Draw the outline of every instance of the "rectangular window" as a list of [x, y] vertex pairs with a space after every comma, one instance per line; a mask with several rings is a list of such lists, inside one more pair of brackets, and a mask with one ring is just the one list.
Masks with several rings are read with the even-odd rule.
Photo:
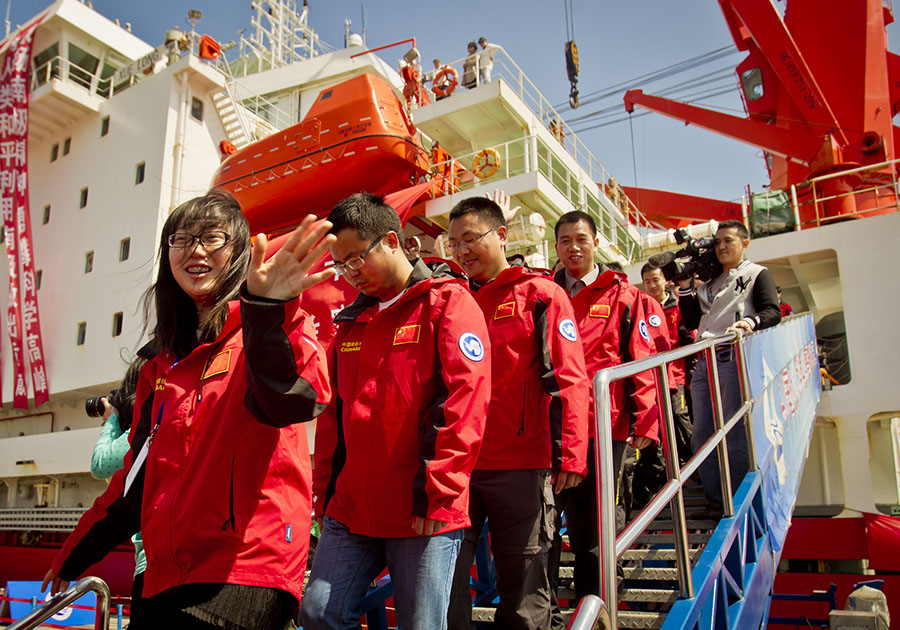
[[121, 262], [127, 260], [130, 255], [130, 238], [126, 237], [120, 241], [119, 261]]
[[52, 79], [59, 77], [59, 44], [56, 42], [41, 52], [34, 56], [33, 60], [34, 68], [34, 79], [37, 87], [43, 85]]
[[145, 162], [141, 162], [136, 165], [135, 174], [135, 186], [140, 184], [144, 181], [145, 173]]
[[56, 143], [52, 146], [51, 151], [50, 162], [53, 162], [57, 160], [59, 152], [59, 143]]
[[63, 146], [63, 150], [62, 152], [63, 156], [68, 155], [70, 151], [71, 145], [71, 138], [66, 138], [64, 141]]
[[97, 72], [99, 64], [99, 59], [76, 45], [69, 43], [68, 49], [69, 73], [70, 80], [86, 88], [91, 89], [92, 80]]
[[93, 270], [94, 252], [92, 251], [88, 251], [85, 255], [85, 260], [84, 273], [89, 273]]
[[45, 225], [49, 223], [51, 211], [51, 205], [49, 204], [45, 206], [44, 205], [42, 223]]
[[88, 188], [86, 187], [80, 190], [80, 194], [79, 205], [79, 209], [82, 209], [86, 207], [88, 199]]
[[86, 336], [86, 322], [79, 322], [77, 325], [77, 329], [76, 344], [80, 346], [85, 344]]
[[123, 326], [123, 312], [118, 312], [113, 315], [112, 332], [112, 336], [116, 337], [121, 335]]
[[197, 120], [202, 122], [203, 118], [203, 102], [197, 98], [193, 98], [191, 106], [191, 116]]
[[40, 291], [42, 279], [42, 270], [37, 270], [35, 276], [35, 289]]
[[101, 125], [101, 137], [105, 136], [109, 133], [110, 118], [109, 116], [105, 116], [102, 120]]

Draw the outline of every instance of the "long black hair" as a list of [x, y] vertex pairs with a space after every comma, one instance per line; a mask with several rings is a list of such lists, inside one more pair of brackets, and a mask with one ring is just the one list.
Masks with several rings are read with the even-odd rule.
[[[157, 320], [151, 335], [158, 350], [166, 350], [178, 357], [184, 357], [200, 344], [214, 340], [221, 330], [228, 315], [228, 302], [237, 296], [248, 269], [250, 256], [250, 234], [248, 225], [236, 200], [226, 191], [214, 189], [202, 197], [192, 199], [180, 205], [170, 214], [163, 227], [159, 248], [159, 268], [156, 281], [144, 295], [144, 319], [147, 327], [151, 310], [155, 310]], [[178, 230], [197, 232], [215, 228], [222, 228], [231, 236], [225, 247], [231, 248], [231, 259], [224, 273], [218, 278], [210, 299], [210, 308], [201, 319], [194, 302], [177, 284], [170, 265], [168, 238]]]

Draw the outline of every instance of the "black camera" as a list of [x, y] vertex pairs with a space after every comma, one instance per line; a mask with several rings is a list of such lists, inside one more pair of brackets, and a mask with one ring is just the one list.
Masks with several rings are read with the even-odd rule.
[[675, 252], [664, 252], [650, 257], [648, 262], [661, 269], [667, 281], [676, 281], [689, 278], [696, 274], [699, 279], [706, 282], [716, 277], [722, 273], [722, 267], [715, 253], [715, 239], [711, 237], [704, 237], [697, 239], [690, 239], [688, 234], [684, 230], [680, 229], [675, 231], [675, 239], [678, 244], [684, 244], [683, 248]]
[[85, 411], [89, 417], [102, 417], [106, 411], [102, 401], [104, 397], [112, 404], [112, 402], [115, 398], [118, 390], [113, 390], [107, 395], [88, 398], [85, 402]]

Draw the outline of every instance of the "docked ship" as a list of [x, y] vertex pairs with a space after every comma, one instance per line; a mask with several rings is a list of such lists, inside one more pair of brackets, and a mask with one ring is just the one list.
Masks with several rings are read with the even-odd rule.
[[[144, 337], [140, 297], [155, 277], [158, 234], [170, 210], [216, 184], [240, 200], [253, 230], [279, 235], [309, 211], [323, 216], [337, 199], [362, 189], [387, 195], [404, 218], [408, 248], [419, 255], [446, 257], [445, 232], [450, 208], [461, 199], [503, 188], [520, 209], [510, 225], [509, 255], [519, 254], [534, 268], [552, 264], [552, 223], [576, 208], [592, 214], [599, 228], [601, 262], [619, 262], [638, 283], [640, 264], [652, 254], [677, 248], [671, 228], [686, 228], [691, 238], [714, 234], [717, 215], [693, 212], [685, 197], [641, 194], [648, 207], [639, 207], [593, 154], [529, 77], [501, 47], [495, 56], [492, 82], [453, 89], [439, 101], [424, 97], [414, 39], [369, 50], [359, 36], [348, 33], [344, 48], [328, 49], [309, 24], [309, 9], [293, 0], [253, 1], [251, 32], [232, 46], [176, 28], [149, 44], [78, 0], [57, 0], [10, 36], [32, 30], [28, 87], [27, 170], [31, 251], [48, 400], [44, 401], [28, 370], [17, 367], [9, 336], [3, 336], [0, 430], [0, 580], [41, 579], [57, 548], [105, 484], [89, 474], [90, 455], [101, 423], [85, 414], [84, 400], [116, 389], [130, 357]], [[842, 81], [822, 79], [835, 59], [823, 53], [809, 61], [812, 35], [798, 27], [814, 3], [792, 0], [785, 16], [746, 8], [747, 2], [719, 1], [737, 46], [749, 55], [737, 69], [748, 117], [726, 121], [639, 93], [629, 93], [628, 104], [656, 109], [764, 148], [776, 197], [749, 199], [743, 211], [754, 235], [748, 256], [770, 268], [789, 303], [813, 320], [826, 384], [803, 452], [806, 459], [786, 543], [766, 556], [771, 566], [741, 588], [710, 568], [726, 566], [743, 526], [728, 518], [691, 537], [697, 592], [689, 602], [673, 585], [675, 568], [662, 566], [655, 586], [640, 578], [658, 565], [631, 566], [618, 617], [619, 627], [729, 627], [727, 618], [766, 622], [771, 608], [784, 618], [811, 604], [772, 602], [771, 593], [805, 594], [836, 584], [836, 596], [845, 597], [854, 584], [876, 576], [900, 611], [900, 582], [871, 539], [872, 516], [900, 513], [900, 401], [893, 383], [900, 374], [900, 334], [893, 323], [900, 261], [888, 255], [900, 239], [894, 130], [900, 62], [887, 51], [884, 28], [893, 17], [890, 5], [864, 0], [852, 26], [862, 33], [830, 53], [867, 69], [829, 120], [798, 110], [809, 96], [833, 104]], [[114, 594], [129, 594], [134, 553], [122, 547], [89, 572], [105, 578]], [[330, 303], [315, 313], [321, 335], [347, 287], [335, 280]], [[721, 591], [729, 613], [705, 613], [703, 599]], [[785, 49], [804, 83], [772, 66]], [[839, 17], [847, 9], [835, 0], [820, 11]], [[490, 620], [489, 598], [472, 615]], [[447, 64], [463, 75], [463, 59]], [[841, 136], [843, 126], [862, 131]], [[1, 304], [9, 313], [10, 293]]]

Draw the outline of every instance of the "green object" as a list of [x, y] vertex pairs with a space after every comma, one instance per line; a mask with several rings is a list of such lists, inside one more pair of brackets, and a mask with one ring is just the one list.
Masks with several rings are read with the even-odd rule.
[[321, 532], [318, 523], [314, 520], [313, 519], [311, 526], [311, 535], [317, 538], [321, 537]]
[[782, 190], [776, 190], [767, 192], [752, 194], [750, 199], [749, 228], [752, 239], [796, 230], [796, 222], [788, 193]]

